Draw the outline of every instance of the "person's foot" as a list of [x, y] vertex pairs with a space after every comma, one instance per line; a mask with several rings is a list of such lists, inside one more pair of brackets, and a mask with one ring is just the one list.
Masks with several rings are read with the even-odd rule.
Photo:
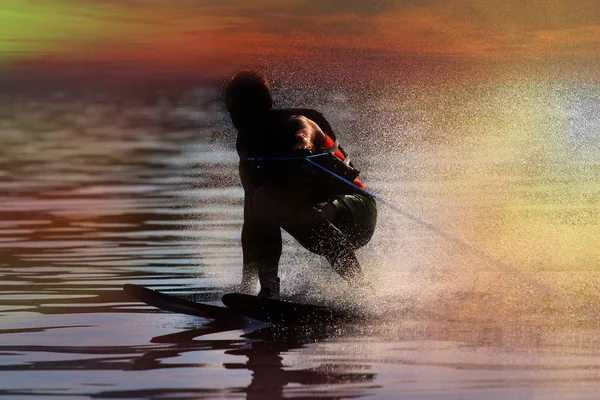
[[261, 288], [258, 294], [258, 297], [278, 297], [280, 294], [280, 279], [278, 278], [274, 278], [276, 279], [270, 281], [266, 283], [261, 283]]

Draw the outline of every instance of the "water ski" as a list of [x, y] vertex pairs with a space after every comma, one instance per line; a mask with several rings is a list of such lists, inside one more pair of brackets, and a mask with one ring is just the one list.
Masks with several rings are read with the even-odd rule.
[[162, 310], [168, 311], [217, 320], [221, 320], [225, 319], [232, 320], [244, 320], [244, 316], [232, 309], [208, 304], [195, 302], [147, 288], [143, 286], [134, 284], [125, 284], [123, 287], [124, 291], [138, 300]]
[[220, 321], [243, 322], [251, 319], [272, 324], [300, 325], [323, 324], [331, 324], [358, 317], [347, 311], [337, 310], [322, 306], [299, 303], [286, 300], [267, 298], [237, 293], [224, 294], [222, 301], [226, 307], [218, 306], [195, 302], [179, 297], [170, 295], [135, 284], [124, 284], [123, 288], [129, 295], [147, 304], [163, 310], [206, 318]]
[[248, 317], [261, 321], [273, 324], [300, 325], [323, 324], [332, 324], [355, 317], [352, 313], [345, 311], [328, 308], [323, 306], [300, 303], [284, 300], [260, 297], [245, 294], [235, 293], [229, 293], [222, 296], [222, 301], [228, 308]]

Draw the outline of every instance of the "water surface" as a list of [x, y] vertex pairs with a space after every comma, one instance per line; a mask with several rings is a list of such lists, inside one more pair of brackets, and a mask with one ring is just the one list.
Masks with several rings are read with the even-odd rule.
[[218, 305], [221, 294], [233, 290], [241, 277], [242, 192], [237, 175], [234, 137], [213, 87], [199, 87], [174, 97], [149, 100], [140, 96], [47, 94], [4, 96], [0, 111], [0, 397], [9, 399], [352, 398], [385, 399], [595, 399], [600, 388], [599, 312], [600, 254], [597, 244], [600, 190], [600, 87], [594, 86], [531, 85], [506, 86], [362, 88], [277, 87], [274, 93], [281, 106], [310, 106], [322, 110], [355, 160], [368, 189], [381, 196], [379, 225], [373, 241], [358, 253], [374, 289], [356, 294], [318, 258], [306, 252], [286, 236], [281, 271], [284, 294], [292, 298], [360, 308], [371, 316], [370, 322], [328, 327], [276, 328], [254, 323], [240, 330], [198, 318], [161, 312], [135, 301], [120, 290], [123, 283], [136, 283]]

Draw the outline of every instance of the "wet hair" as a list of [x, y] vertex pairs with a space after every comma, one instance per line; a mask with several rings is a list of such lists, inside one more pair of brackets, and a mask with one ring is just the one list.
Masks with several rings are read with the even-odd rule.
[[272, 109], [272, 97], [269, 83], [265, 77], [260, 72], [249, 70], [244, 70], [239, 72], [231, 79], [226, 88], [225, 94], [227, 107], [230, 112], [237, 111], [237, 112], [266, 111]]

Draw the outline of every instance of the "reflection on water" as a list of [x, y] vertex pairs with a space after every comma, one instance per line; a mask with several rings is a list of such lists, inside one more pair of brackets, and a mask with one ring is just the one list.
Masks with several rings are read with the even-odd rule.
[[[298, 398], [556, 398], [567, 399], [596, 398], [599, 368], [600, 251], [596, 244], [599, 220], [600, 124], [600, 88], [593, 86], [523, 86], [374, 89], [338, 89], [327, 93], [310, 88], [275, 88], [283, 105], [313, 106], [323, 110], [355, 159], [369, 188], [426, 223], [420, 225], [383, 206], [375, 240], [358, 254], [376, 290], [356, 295], [320, 261], [286, 238], [282, 272], [285, 295], [362, 308], [372, 316], [370, 323], [323, 327], [275, 328], [256, 323], [243, 325], [159, 312], [128, 297], [121, 289], [122, 283], [135, 283], [214, 304], [241, 279], [241, 252], [239, 246], [242, 192], [238, 182], [234, 138], [210, 86], [186, 93], [172, 103], [131, 96], [4, 96], [0, 110], [0, 397], [19, 398]], [[455, 239], [446, 241], [440, 230]]]

